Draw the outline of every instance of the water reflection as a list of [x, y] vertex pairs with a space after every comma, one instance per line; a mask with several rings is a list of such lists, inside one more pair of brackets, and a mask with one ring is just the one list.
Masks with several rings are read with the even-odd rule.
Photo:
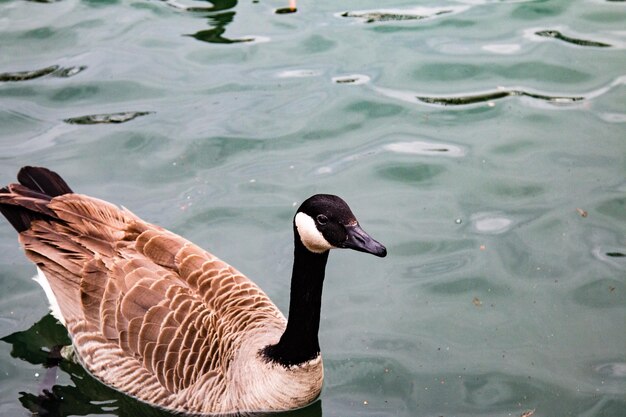
[[369, 76], [360, 74], [353, 74], [351, 75], [332, 77], [332, 81], [337, 84], [351, 84], [356, 85], [365, 84], [369, 82], [371, 78]]
[[202, 13], [204, 12], [211, 13], [205, 16], [208, 20], [211, 28], [186, 35], [203, 42], [218, 44], [229, 44], [255, 41], [255, 37], [235, 38], [229, 38], [223, 35], [226, 31], [226, 26], [234, 20], [235, 11], [230, 11], [238, 4], [237, 0], [202, 0], [202, 2], [211, 4], [211, 6], [204, 6], [188, 5], [182, 2], [175, 0], [166, 0], [165, 2], [168, 6], [191, 13]]
[[207, 16], [209, 20], [209, 24], [214, 28], [196, 32], [196, 33], [188, 35], [198, 40], [205, 42], [217, 44], [229, 44], [246, 42], [250, 42], [256, 39], [252, 37], [233, 39], [223, 36], [226, 31], [226, 26], [233, 21], [236, 12], [225, 12]]
[[460, 107], [485, 103], [489, 107], [494, 107], [496, 101], [512, 97], [529, 98], [536, 103], [546, 103], [550, 105], [565, 105], [578, 103], [604, 93], [608, 89], [597, 90], [591, 93], [584, 95], [569, 96], [565, 95], [553, 95], [541, 92], [536, 92], [522, 88], [511, 88], [501, 87], [496, 89], [483, 92], [452, 95], [421, 95], [420, 93], [373, 86], [373, 90], [385, 96], [412, 103], [439, 106]]
[[556, 30], [542, 30], [534, 33], [538, 36], [557, 39], [565, 42], [580, 46], [599, 47], [609, 47], [612, 45], [597, 41], [582, 39], [567, 36]]
[[[35, 365], [42, 365], [42, 381], [37, 392], [20, 392], [19, 402], [34, 415], [43, 416], [61, 416], [99, 414], [158, 416], [164, 417], [172, 414], [155, 409], [122, 394], [104, 385], [87, 373], [81, 366], [60, 356], [60, 348], [71, 343], [65, 330], [51, 315], [47, 315], [27, 330], [14, 333], [1, 339], [12, 346], [11, 355]], [[55, 385], [57, 372], [63, 372], [69, 375], [73, 385]]]
[[180, 1], [174, 0], [163, 0], [167, 5], [177, 9], [182, 10], [189, 12], [214, 12], [226, 10], [233, 8], [237, 5], [237, 0], [197, 0], [198, 2], [211, 3], [211, 6], [189, 6]]
[[409, 21], [421, 20], [435, 18], [445, 15], [453, 14], [462, 12], [468, 9], [468, 6], [449, 7], [419, 7], [403, 9], [384, 9], [356, 11], [347, 11], [336, 15], [345, 18], [354, 18], [366, 23], [388, 22]]
[[417, 96], [416, 99], [427, 104], [433, 104], [447, 106], [460, 106], [486, 102], [489, 103], [495, 100], [516, 96], [521, 97], [527, 97], [552, 103], [559, 104], [578, 102], [585, 99], [581, 96], [556, 96], [545, 94], [532, 92], [520, 89], [507, 89], [503, 88], [496, 91], [491, 91], [475, 94], [469, 94], [461, 96]]
[[97, 114], [87, 115], [65, 119], [64, 121], [69, 124], [85, 125], [102, 124], [118, 124], [127, 122], [139, 117], [152, 114], [154, 112], [148, 111], [132, 111], [128, 112], [111, 113], [101, 114]]
[[[66, 330], [49, 313], [25, 331], [20, 331], [4, 337], [0, 340], [11, 345], [11, 356], [35, 365], [41, 365], [41, 382], [37, 392], [20, 392], [19, 402], [34, 416], [62, 417], [67, 416], [102, 414], [124, 416], [167, 417], [179, 416], [138, 401], [103, 384], [92, 376], [80, 365], [73, 361], [66, 359], [61, 353], [70, 342]], [[295, 411], [270, 414], [276, 417], [321, 417], [321, 401], [319, 400], [309, 406]], [[69, 375], [73, 385], [55, 385], [59, 371]], [[250, 416], [260, 417], [268, 414], [254, 414]]]
[[58, 65], [53, 65], [51, 66], [34, 70], [30, 70], [14, 72], [8, 72], [0, 73], [0, 82], [8, 82], [27, 81], [47, 76], [48, 75], [61, 78], [67, 78], [75, 75], [81, 72], [87, 68], [86, 66], [80, 66], [62, 67]]

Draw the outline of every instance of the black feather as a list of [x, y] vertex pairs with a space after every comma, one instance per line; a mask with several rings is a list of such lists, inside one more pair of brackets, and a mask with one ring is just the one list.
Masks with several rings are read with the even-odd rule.
[[56, 173], [46, 168], [25, 166], [18, 172], [18, 180], [21, 184], [12, 184], [6, 187], [0, 188], [0, 212], [19, 233], [28, 230], [33, 220], [58, 220], [52, 210], [48, 208], [48, 204], [53, 197], [73, 192], [64, 180]]
[[55, 197], [61, 195], [73, 192], [64, 180], [56, 173], [46, 168], [40, 167], [24, 166], [26, 167], [21, 168], [17, 177], [19, 182], [23, 185], [35, 191], [38, 191], [51, 197]]
[[[41, 216], [29, 211], [22, 207], [16, 205], [8, 204], [2, 204], [0, 201], [0, 212], [9, 222], [16, 230], [19, 233], [29, 229], [32, 220], [36, 218], [41, 218]], [[5, 188], [0, 189], [0, 193], [4, 192], [8, 189]]]

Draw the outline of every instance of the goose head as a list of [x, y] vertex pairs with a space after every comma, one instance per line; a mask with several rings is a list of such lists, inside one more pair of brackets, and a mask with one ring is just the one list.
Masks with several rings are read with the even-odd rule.
[[296, 236], [296, 242], [300, 242], [309, 252], [320, 254], [336, 248], [351, 249], [372, 254], [379, 257], [385, 257], [387, 253], [386, 248], [371, 237], [362, 229], [347, 203], [338, 196], [325, 194], [318, 194], [306, 199], [298, 209], [294, 218], [294, 232]]
[[320, 349], [318, 337], [323, 283], [328, 255], [331, 249], [345, 248], [364, 252], [383, 257], [387, 254], [386, 248], [367, 234], [359, 225], [358, 221], [345, 201], [335, 195], [317, 194], [304, 201], [295, 214], [293, 221], [295, 247], [288, 320], [285, 330], [277, 344], [268, 345], [261, 349], [262, 356], [268, 361], [280, 364], [286, 367], [305, 364], [310, 361], [316, 361], [320, 356]]

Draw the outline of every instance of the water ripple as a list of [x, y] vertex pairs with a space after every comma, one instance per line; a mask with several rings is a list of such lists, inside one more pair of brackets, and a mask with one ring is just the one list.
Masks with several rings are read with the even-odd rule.
[[602, 32], [602, 35], [596, 34], [590, 35], [577, 33], [573, 30], [566, 26], [561, 26], [557, 25], [550, 28], [542, 27], [534, 27], [528, 28], [523, 31], [523, 37], [532, 42], [548, 42], [552, 40], [560, 41], [562, 45], [566, 45], [574, 47], [605, 48], [613, 48], [622, 49], [626, 48], [626, 44], [623, 40], [623, 32], [616, 31], [608, 32], [610, 31]]
[[498, 90], [460, 96], [416, 96], [416, 99], [428, 104], [434, 104], [446, 106], [460, 106], [492, 101], [513, 96], [524, 96], [557, 104], [570, 103], [584, 100], [584, 96], [555, 96], [539, 93], [535, 93], [519, 89], [498, 89]]
[[[441, 142], [419, 141], [413, 141], [399, 140], [381, 146], [367, 147], [342, 157], [331, 160], [325, 165], [318, 168], [315, 172], [319, 175], [334, 173], [360, 160], [385, 152], [400, 154], [442, 157], [449, 157], [454, 158], [463, 157], [468, 153], [466, 149], [460, 146]], [[433, 175], [439, 172], [435, 168], [429, 169], [427, 165], [423, 165], [420, 167], [414, 167], [409, 169], [413, 175], [411, 177], [419, 177], [425, 179], [424, 175], [428, 176]], [[393, 166], [384, 171], [388, 175], [395, 177], [403, 170], [403, 167]], [[417, 171], [422, 174], [419, 176]]]
[[442, 143], [437, 143], [422, 141], [415, 141], [411, 142], [401, 142], [391, 143], [383, 146], [384, 149], [395, 153], [408, 154], [432, 156], [433, 155], [438, 155], [454, 157], [461, 157], [466, 154], [466, 150], [459, 146]]
[[36, 70], [15, 72], [9, 72], [0, 74], [0, 81], [23, 81], [30, 80], [42, 77], [50, 74], [56, 70], [59, 66], [52, 66]]
[[223, 36], [225, 29], [221, 28], [214, 28], [201, 31], [192, 34], [186, 35], [200, 41], [209, 43], [218, 44], [229, 44], [244, 43], [257, 42], [255, 43], [266, 42], [270, 39], [266, 37], [255, 36], [251, 36], [243, 38], [227, 38]]
[[572, 291], [572, 295], [573, 299], [577, 304], [588, 308], [595, 309], [621, 308], [624, 304], [626, 291], [626, 285], [620, 281], [612, 277], [595, 279], [593, 282], [586, 283], [580, 285]]
[[476, 232], [484, 234], [500, 234], [509, 230], [513, 224], [513, 220], [500, 213], [495, 213], [483, 212], [474, 214], [471, 217], [472, 224]]
[[626, 379], [626, 362], [609, 362], [607, 363], [602, 363], [594, 366], [594, 371], [602, 376], [606, 376], [611, 378]]
[[176, 0], [162, 0], [165, 4], [173, 8], [187, 12], [213, 12], [226, 10], [234, 8], [237, 4], [237, 0], [215, 1], [213, 5], [208, 7], [204, 6], [189, 6], [180, 1]]
[[279, 8], [274, 11], [276, 15], [277, 14], [289, 14], [296, 13], [298, 8], [289, 6], [290, 7], [285, 7]]
[[322, 75], [323, 72], [321, 70], [313, 69], [295, 69], [293, 70], [284, 70], [277, 73], [275, 77], [282, 78], [301, 78], [316, 77]]
[[431, 276], [441, 276], [464, 268], [472, 263], [473, 259], [469, 254], [456, 254], [443, 257], [430, 261], [426, 261], [417, 266], [408, 267], [403, 274], [406, 278], [416, 277], [420, 277], [421, 280]]
[[596, 246], [591, 251], [593, 256], [601, 261], [608, 263], [618, 268], [624, 268], [626, 265], [625, 259], [626, 255], [623, 250], [613, 248], [613, 247], [608, 248], [603, 246]]
[[411, 21], [429, 19], [435, 18], [444, 15], [459, 13], [467, 10], [469, 6], [455, 6], [451, 7], [419, 7], [408, 9], [381, 9], [358, 11], [349, 11], [337, 14], [337, 16], [347, 18], [355, 18], [365, 23], [387, 22], [392, 21]]
[[332, 81], [337, 84], [351, 84], [356, 85], [365, 84], [370, 81], [370, 77], [366, 75], [358, 74], [351, 74], [353, 75], [340, 76], [332, 78]]
[[227, 44], [250, 43], [252, 42], [257, 43], [269, 41], [269, 38], [264, 36], [249, 36], [238, 38], [229, 38], [224, 36], [227, 26], [234, 20], [235, 12], [233, 11], [226, 12], [218, 13], [208, 16], [211, 28], [186, 35], [203, 42], [218, 44]]
[[626, 114], [624, 114], [607, 112], [605, 113], [601, 113], [600, 112], [599, 117], [606, 122], [611, 123], [626, 123]]
[[61, 78], [67, 78], [75, 75], [81, 72], [87, 68], [86, 66], [81, 66], [61, 67], [58, 65], [53, 65], [43, 68], [32, 70], [0, 73], [0, 82], [10, 82], [27, 81], [47, 76], [49, 75]]
[[611, 47], [612, 45], [606, 43], [595, 41], [583, 39], [575, 38], [564, 35], [558, 30], [543, 30], [535, 32], [535, 35], [548, 38], [552, 38], [557, 39], [562, 41], [580, 46], [597, 47]]
[[621, 76], [616, 79], [607, 85], [583, 94], [570, 96], [564, 95], [553, 95], [542, 92], [534, 92], [524, 87], [512, 88], [501, 87], [497, 89], [484, 92], [476, 93], [448, 95], [423, 95], [418, 93], [398, 90], [380, 87], [373, 87], [375, 91], [385, 96], [413, 103], [434, 105], [439, 106], [466, 106], [481, 103], [486, 103], [490, 106], [495, 106], [494, 100], [504, 99], [510, 97], [526, 97], [531, 98], [540, 102], [545, 102], [554, 105], [563, 105], [572, 104], [596, 98], [605, 94], [618, 86], [626, 84], [626, 76]]
[[[626, 76], [621, 76], [608, 85], [581, 95], [553, 95], [548, 93], [535, 91], [525, 87], [499, 87], [493, 90], [483, 92], [454, 95], [423, 95], [419, 93], [372, 86], [373, 90], [385, 96], [412, 103], [442, 106], [464, 106], [485, 103], [490, 106], [495, 106], [494, 101], [511, 97], [525, 97], [555, 105], [562, 105], [573, 104], [598, 97], [618, 86], [626, 84]], [[332, 81], [338, 84], [350, 84], [355, 85], [368, 84], [371, 79], [368, 75], [354, 74], [346, 76], [334, 77]]]
[[130, 121], [138, 117], [155, 113], [150, 111], [140, 111], [138, 112], [125, 112], [88, 115], [65, 119], [64, 121], [69, 124], [85, 125], [102, 124], [118, 124]]
[[[160, 0], [168, 6], [181, 11], [190, 13], [199, 14], [204, 17], [207, 17], [211, 28], [186, 35], [203, 42], [218, 44], [230, 44], [267, 42], [269, 38], [262, 36], [249, 36], [238, 38], [231, 38], [224, 36], [227, 26], [232, 23], [236, 14], [234, 9], [237, 4], [237, 0], [230, 0], [216, 1], [212, 2], [212, 6], [196, 6], [188, 5], [181, 1], [177, 0]], [[207, 15], [202, 15], [199, 13], [210, 13]]]

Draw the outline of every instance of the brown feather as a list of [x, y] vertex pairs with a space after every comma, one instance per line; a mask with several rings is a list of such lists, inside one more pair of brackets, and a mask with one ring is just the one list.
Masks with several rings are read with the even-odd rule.
[[143, 253], [157, 264], [169, 268], [175, 268], [175, 253], [180, 249], [180, 242], [177, 241], [166, 235], [157, 235], [150, 238], [143, 247]]
[[153, 358], [155, 349], [157, 345], [156, 342], [149, 342], [145, 344], [142, 355], [143, 359], [142, 361], [143, 365], [149, 372], [154, 373], [154, 370], [152, 366]]
[[[287, 398], [273, 403], [276, 409], [285, 408], [283, 404], [305, 404], [317, 395], [321, 386], [321, 362], [311, 368], [318, 382], [304, 396], [297, 394], [298, 384], [280, 385], [284, 370], [257, 359], [258, 350], [270, 343], [275, 343], [285, 327], [285, 319], [261, 289], [232, 267], [184, 239], [159, 227], [144, 222], [129, 211], [100, 200], [73, 193], [61, 178], [45, 169], [29, 168], [21, 175], [22, 184], [13, 184], [0, 190], [0, 209], [18, 230], [27, 256], [41, 268], [50, 284], [80, 359], [87, 369], [107, 384], [143, 400], [171, 410], [210, 414], [251, 410], [268, 402], [267, 394]], [[258, 378], [270, 378], [269, 387], [277, 389], [256, 395], [246, 381], [258, 374]], [[245, 364], [244, 359], [253, 361], [254, 366]], [[237, 367], [253, 366], [246, 371]]]
[[139, 347], [139, 335], [141, 331], [142, 321], [143, 323], [143, 317], [136, 317], [129, 321], [129, 323], [127, 332], [128, 336], [128, 344], [133, 354], [136, 355], [140, 352]]
[[120, 306], [122, 313], [128, 321], [133, 321], [131, 320], [137, 317], [143, 317], [150, 308], [163, 300], [163, 295], [158, 293], [143, 285], [142, 286], [140, 281], [139, 283], [130, 289], [129, 291], [124, 297]]
[[92, 322], [99, 327], [100, 320], [100, 306], [104, 295], [107, 276], [104, 266], [100, 258], [94, 258], [84, 264], [83, 270], [81, 275], [82, 279], [80, 283], [81, 301], [85, 319]]

